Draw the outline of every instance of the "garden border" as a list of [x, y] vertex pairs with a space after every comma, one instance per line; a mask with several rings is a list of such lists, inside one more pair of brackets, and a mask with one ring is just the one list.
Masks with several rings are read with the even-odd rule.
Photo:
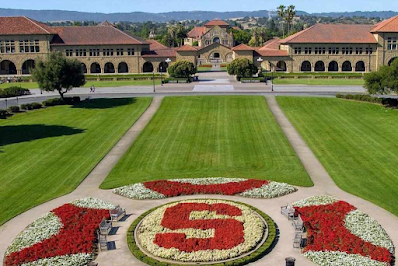
[[[263, 244], [250, 254], [245, 257], [241, 258], [237, 258], [231, 261], [218, 262], [206, 264], [206, 265], [219, 266], [236, 266], [245, 265], [258, 260], [262, 258], [270, 252], [277, 243], [278, 240], [277, 235], [277, 226], [273, 219], [269, 216], [263, 212], [256, 208], [248, 204], [240, 202], [229, 200], [224, 200], [222, 201], [231, 202], [243, 205], [250, 208], [257, 213], [260, 217], [266, 221], [268, 228], [268, 235]], [[172, 264], [165, 262], [160, 261], [148, 256], [139, 248], [135, 238], [135, 233], [136, 229], [144, 218], [151, 213], [157, 209], [167, 205], [183, 201], [184, 200], [177, 201], [164, 204], [151, 209], [140, 215], [132, 224], [129, 228], [127, 234], [127, 240], [128, 246], [132, 254], [139, 260], [151, 266], [174, 266], [197, 265], [199, 264], [194, 262], [190, 264], [180, 264], [176, 263]]]

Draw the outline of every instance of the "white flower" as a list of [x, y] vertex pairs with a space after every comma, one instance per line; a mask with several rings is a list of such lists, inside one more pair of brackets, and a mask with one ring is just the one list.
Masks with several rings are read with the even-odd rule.
[[362, 212], [363, 211], [355, 210], [347, 214], [345, 218], [345, 227], [353, 234], [368, 242], [372, 243], [374, 245], [384, 247], [388, 249], [394, 255], [394, 246], [390, 238], [386, 232], [379, 223], [367, 214]]
[[76, 206], [82, 208], [97, 209], [104, 209], [111, 210], [115, 208], [117, 206], [113, 204], [99, 199], [88, 197], [89, 198], [84, 198], [75, 200], [70, 203]]
[[247, 180], [248, 179], [240, 178], [233, 178], [215, 177], [208, 177], [210, 178], [205, 178], [177, 179], [169, 179], [168, 181], [174, 182], [187, 183], [195, 185], [207, 185], [220, 184], [224, 184], [234, 182], [242, 182]]
[[303, 254], [306, 257], [316, 264], [323, 266], [366, 266], [386, 266], [389, 264], [385, 263], [376, 261], [364, 256], [356, 254], [349, 254], [341, 252], [337, 252], [325, 251], [319, 252], [309, 251]]
[[297, 189], [289, 184], [271, 181], [266, 185], [261, 186], [263, 187], [251, 189], [237, 195], [239, 195], [244, 197], [255, 198], [266, 198], [266, 199], [278, 197], [286, 195], [297, 191]]
[[114, 189], [113, 192], [116, 194], [132, 199], [137, 199], [141, 200], [148, 199], [162, 199], [166, 197], [162, 194], [157, 192], [149, 189], [145, 187], [143, 183], [137, 183], [132, 185]]
[[68, 255], [64, 256], [59, 256], [50, 258], [40, 259], [36, 261], [22, 264], [21, 266], [39, 266], [37, 265], [44, 266], [83, 266], [88, 264], [89, 263], [93, 260], [94, 260], [94, 255], [90, 254], [83, 253], [79, 253], [79, 254]]
[[326, 205], [334, 203], [338, 201], [338, 199], [334, 197], [330, 196], [312, 196], [314, 197], [310, 197], [303, 200], [298, 201], [292, 204], [293, 207], [301, 207], [299, 208], [313, 206]]

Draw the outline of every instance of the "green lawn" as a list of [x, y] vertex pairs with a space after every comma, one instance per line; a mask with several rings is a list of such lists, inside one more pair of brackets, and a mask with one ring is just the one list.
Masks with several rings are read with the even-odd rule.
[[398, 144], [396, 140], [398, 135], [398, 110], [387, 109], [379, 105], [350, 101], [342, 99], [314, 98], [288, 97], [277, 97], [278, 102], [290, 120], [297, 129], [337, 184], [342, 189], [372, 202], [398, 215], [398, 174], [397, 170], [398, 160]]
[[171, 178], [235, 177], [269, 179], [302, 186], [312, 186], [313, 184], [266, 104], [264, 97], [258, 96], [201, 96], [196, 97], [166, 97], [157, 113], [100, 187], [107, 189], [144, 181]]
[[49, 200], [73, 191], [134, 123], [151, 102], [151, 98], [138, 98], [136, 99], [115, 99], [93, 100], [88, 103], [84, 102], [74, 107], [68, 106], [53, 107], [15, 115], [6, 119], [0, 120], [0, 221], [0, 225], [20, 213]]
[[363, 79], [320, 79], [306, 78], [298, 79], [291, 78], [287, 79], [274, 79], [274, 84], [287, 84], [308, 85], [343, 85], [341, 86], [348, 85], [364, 85], [365, 83]]
[[[154, 81], [150, 80], [136, 80], [134, 81], [87, 81], [87, 83], [83, 86], [86, 87], [90, 87], [93, 85], [96, 87], [111, 87], [132, 86], [152, 86]], [[13, 86], [17, 86], [28, 89], [32, 89], [39, 88], [38, 84], [35, 82], [23, 82], [21, 83], [6, 83], [0, 84], [0, 89], [8, 88], [9, 87]], [[156, 85], [160, 85], [160, 80], [156, 80], [155, 83]]]

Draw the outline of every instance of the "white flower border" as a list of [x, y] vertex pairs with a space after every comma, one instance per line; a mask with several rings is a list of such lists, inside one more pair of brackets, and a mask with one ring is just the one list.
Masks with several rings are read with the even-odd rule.
[[[268, 185], [264, 185], [261, 187], [247, 190], [242, 193], [236, 194], [239, 196], [251, 198], [269, 199], [272, 198], [279, 197], [296, 192], [297, 190], [295, 187], [288, 184], [273, 181], [269, 181]], [[135, 184], [113, 189], [113, 193], [125, 197], [132, 199], [138, 200], [155, 199], [163, 199], [167, 197], [162, 194], [147, 188], [145, 186], [143, 183], [137, 183]], [[218, 177], [216, 178], [208, 178], [186, 179], [171, 179], [167, 181], [169, 181], [199, 185], [226, 184], [226, 183], [246, 181], [248, 179], [240, 178], [228, 178]]]
[[329, 251], [325, 252], [320, 252], [308, 251], [303, 255], [314, 263], [321, 266], [342, 266], [340, 265], [349, 266], [388, 266], [388, 263], [379, 262], [363, 256], [355, 254], [349, 254], [342, 252]]
[[[249, 207], [233, 202], [221, 200], [214, 200], [208, 199], [206, 200], [187, 200], [168, 204], [157, 209], [144, 218], [137, 230], [136, 238], [141, 246], [148, 252], [154, 256], [169, 260], [180, 262], [214, 262], [226, 260], [238, 257], [253, 250], [262, 240], [267, 228], [262, 219]], [[183, 252], [175, 248], [167, 249], [159, 246], [154, 243], [154, 238], [157, 233], [176, 232], [184, 233], [189, 237], [198, 237], [205, 238], [214, 236], [214, 230], [185, 229], [173, 231], [163, 227], [161, 223], [165, 210], [180, 203], [204, 203], [208, 204], [223, 203], [237, 207], [242, 210], [242, 216], [237, 216], [233, 218], [244, 223], [244, 232], [245, 242], [229, 250], [211, 250], [192, 252]], [[220, 215], [214, 213], [204, 212], [193, 212], [191, 218], [209, 219], [222, 219], [230, 216]]]
[[305, 199], [298, 201], [292, 204], [293, 207], [300, 207], [298, 208], [314, 206], [327, 205], [334, 203], [338, 201], [340, 201], [335, 197], [331, 196], [327, 196], [321, 195], [323, 196], [315, 196], [309, 197]]
[[[22, 249], [30, 247], [59, 233], [63, 226], [61, 220], [53, 212], [49, 212], [36, 220], [32, 223], [16, 237], [7, 249], [5, 253], [6, 256], [10, 255], [11, 253], [21, 251]], [[90, 254], [81, 253], [42, 259], [32, 262], [23, 264], [23, 266], [44, 265], [64, 266], [68, 265], [75, 266], [85, 265], [94, 259], [94, 255]], [[83, 208], [96, 209], [102, 209], [109, 210], [114, 209], [117, 205], [98, 199], [89, 197], [72, 201], [70, 204]]]

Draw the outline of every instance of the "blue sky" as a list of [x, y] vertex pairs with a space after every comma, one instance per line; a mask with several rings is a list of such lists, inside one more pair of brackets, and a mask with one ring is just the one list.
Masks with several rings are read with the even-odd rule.
[[319, 0], [316, 1], [312, 0], [241, 0], [147, 0], [121, 0], [117, 1], [105, 0], [97, 0], [93, 1], [83, 0], [56, 0], [52, 1], [44, 0], [19, 0], [17, 1], [2, 1], [0, 7], [5, 8], [38, 9], [55, 9], [79, 11], [100, 12], [108, 13], [121, 12], [141, 11], [159, 13], [157, 12], [202, 10], [215, 11], [241, 11], [264, 10], [270, 10], [274, 9], [281, 4], [287, 5], [292, 4], [296, 5], [296, 9], [311, 12], [349, 11], [382, 11], [389, 10], [398, 11], [398, 1], [394, 0]]

